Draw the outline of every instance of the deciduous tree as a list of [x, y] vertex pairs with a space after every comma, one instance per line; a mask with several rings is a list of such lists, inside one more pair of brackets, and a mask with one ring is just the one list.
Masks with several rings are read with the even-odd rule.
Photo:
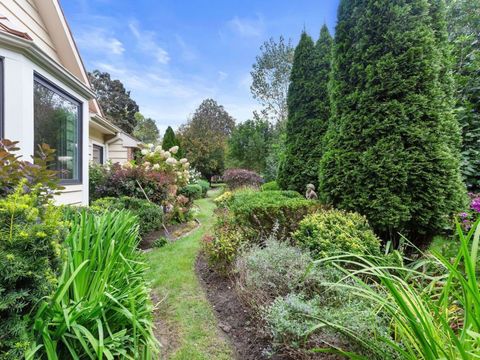
[[133, 134], [137, 139], [146, 144], [150, 143], [154, 144], [158, 143], [159, 139], [159, 131], [155, 121], [150, 118], [145, 118], [141, 113], [137, 112], [135, 115], [136, 123], [135, 130], [134, 128]]

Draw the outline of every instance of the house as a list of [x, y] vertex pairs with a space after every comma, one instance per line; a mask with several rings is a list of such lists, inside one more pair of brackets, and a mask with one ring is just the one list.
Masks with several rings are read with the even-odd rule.
[[56, 150], [55, 168], [60, 171], [61, 181], [66, 188], [57, 199], [60, 204], [88, 204], [88, 165], [90, 161], [101, 163], [108, 161], [123, 163], [130, 159], [139, 142], [108, 121], [104, 116], [96, 100], [80, 55], [58, 0], [1, 0], [0, 5], [0, 137], [18, 141], [21, 148], [21, 155], [28, 159], [32, 156], [39, 143], [47, 143]]

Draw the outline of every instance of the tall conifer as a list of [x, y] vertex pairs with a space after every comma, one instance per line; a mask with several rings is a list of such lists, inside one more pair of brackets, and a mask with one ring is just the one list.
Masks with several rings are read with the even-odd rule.
[[286, 150], [285, 159], [279, 168], [278, 181], [282, 188], [303, 191], [308, 183], [318, 184], [318, 166], [322, 152], [322, 141], [329, 115], [328, 80], [330, 69], [332, 39], [326, 26], [322, 26], [320, 37], [315, 46], [311, 37], [304, 32], [295, 51], [287, 102], [288, 106], [288, 114], [286, 140]]
[[327, 202], [344, 209], [355, 210], [365, 214], [378, 233], [385, 238], [397, 238], [400, 233], [417, 242], [427, 239], [445, 228], [453, 213], [459, 209], [464, 198], [464, 190], [459, 171], [458, 125], [452, 114], [451, 81], [448, 71], [446, 44], [441, 32], [444, 24], [444, 14], [426, 0], [341, 0], [335, 37], [331, 90], [332, 116], [326, 138], [328, 149], [322, 159], [320, 167], [320, 194]]

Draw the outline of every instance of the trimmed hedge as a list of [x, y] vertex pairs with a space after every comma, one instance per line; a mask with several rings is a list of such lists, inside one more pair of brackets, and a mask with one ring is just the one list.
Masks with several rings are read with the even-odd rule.
[[208, 191], [210, 188], [210, 183], [208, 181], [199, 179], [196, 183], [196, 184], [201, 186], [202, 190], [202, 194], [204, 198], [206, 196]]
[[261, 188], [262, 191], [276, 191], [281, 190], [280, 186], [279, 185], [276, 181], [271, 181], [262, 185]]
[[321, 205], [317, 202], [310, 201], [305, 199], [298, 193], [294, 191], [264, 191], [260, 192], [251, 190], [245, 190], [234, 193], [232, 197], [225, 201], [223, 204], [231, 213], [239, 227], [243, 228], [244, 232], [255, 238], [250, 240], [264, 239], [269, 237], [273, 231], [279, 239], [289, 238], [292, 232], [296, 230], [298, 224], [306, 215], [314, 212], [319, 209]]

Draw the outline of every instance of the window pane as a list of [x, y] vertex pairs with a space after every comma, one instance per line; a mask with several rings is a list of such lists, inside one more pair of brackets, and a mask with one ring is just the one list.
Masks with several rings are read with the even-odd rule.
[[79, 138], [80, 104], [67, 98], [51, 88], [35, 80], [34, 89], [34, 130], [35, 150], [38, 149], [38, 145], [44, 143], [48, 144], [52, 148], [56, 150], [55, 157], [55, 161], [49, 166], [53, 169], [60, 171], [60, 178], [67, 180], [80, 180], [80, 155]]
[[93, 162], [99, 164], [103, 164], [103, 147], [97, 145], [93, 145], [93, 152], [92, 154]]

